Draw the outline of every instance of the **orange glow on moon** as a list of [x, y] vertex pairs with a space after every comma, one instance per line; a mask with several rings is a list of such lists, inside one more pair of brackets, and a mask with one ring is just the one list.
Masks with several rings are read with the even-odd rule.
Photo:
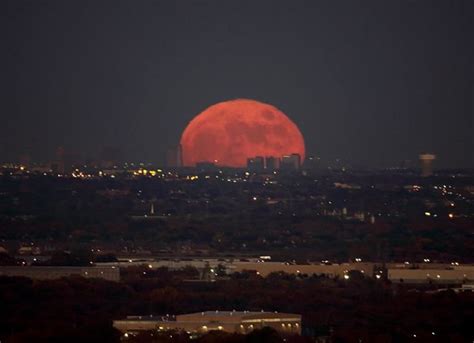
[[257, 101], [245, 99], [238, 99], [229, 101], [221, 102], [211, 106], [192, 119], [183, 132], [180, 142], [183, 150], [183, 161], [185, 166], [194, 166], [198, 162], [215, 162], [218, 166], [245, 167], [247, 162], [247, 158], [258, 156], [271, 156], [280, 157], [294, 153], [300, 154], [302, 162], [305, 156], [305, 148], [303, 136], [297, 126], [282, 112], [273, 106]]

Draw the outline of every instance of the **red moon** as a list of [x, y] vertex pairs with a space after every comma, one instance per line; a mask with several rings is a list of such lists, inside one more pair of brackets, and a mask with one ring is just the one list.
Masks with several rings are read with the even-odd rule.
[[183, 162], [185, 166], [195, 166], [197, 162], [213, 162], [220, 166], [237, 167], [246, 167], [247, 158], [258, 156], [271, 156], [280, 158], [284, 155], [295, 153], [300, 155], [303, 162], [305, 155], [305, 148], [303, 136], [297, 126], [282, 112], [273, 106], [253, 100], [245, 99], [236, 99], [215, 104], [206, 109], [198, 115], [188, 124], [183, 133], [180, 141], [183, 153]]

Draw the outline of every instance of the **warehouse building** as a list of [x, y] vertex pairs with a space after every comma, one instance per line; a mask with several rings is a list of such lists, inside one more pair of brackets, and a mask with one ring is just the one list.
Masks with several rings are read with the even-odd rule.
[[99, 278], [116, 282], [120, 281], [120, 272], [119, 268], [113, 267], [87, 267], [65, 266], [0, 266], [0, 275], [7, 276], [11, 276], [26, 277], [31, 279], [44, 280], [58, 279], [64, 277], [77, 276], [81, 276], [85, 278]]
[[416, 284], [427, 283], [450, 284], [461, 284], [474, 281], [474, 267], [458, 267], [450, 269], [444, 269], [440, 268], [432, 269], [425, 268], [421, 269], [388, 269], [388, 279], [394, 283], [403, 283]]
[[253, 330], [265, 327], [270, 327], [282, 333], [295, 334], [301, 334], [301, 315], [295, 314], [272, 312], [230, 311], [208, 311], [195, 313], [178, 315], [174, 317], [132, 316], [127, 317], [126, 319], [114, 321], [114, 327], [126, 335], [145, 330], [155, 330], [159, 331], [174, 330], [181, 330], [191, 333], [205, 334], [210, 331], [217, 330], [232, 333], [238, 333], [245, 334]]
[[337, 277], [343, 278], [345, 276], [351, 271], [358, 271], [369, 277], [372, 277], [374, 272], [374, 263], [367, 262], [355, 263], [329, 264], [293, 264], [281, 262], [234, 262], [231, 267], [233, 272], [255, 271], [256, 272], [263, 277], [265, 277], [274, 272], [283, 272], [288, 274], [301, 275], [325, 275], [332, 278]]

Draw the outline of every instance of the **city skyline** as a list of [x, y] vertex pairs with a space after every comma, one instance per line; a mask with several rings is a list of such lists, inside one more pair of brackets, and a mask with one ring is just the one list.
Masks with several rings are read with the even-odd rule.
[[474, 43], [474, 0], [343, 0], [321, 1], [299, 0], [5, 0], [1, 2], [0, 115], [0, 342], [223, 343], [335, 343], [474, 342]]
[[210, 2], [103, 2], [93, 7], [88, 2], [68, 3], [56, 1], [24, 3], [16, 1], [6, 1], [2, 33], [8, 53], [1, 56], [3, 101], [1, 107], [3, 123], [0, 129], [0, 159], [8, 161], [28, 151], [35, 160], [47, 160], [58, 146], [90, 157], [106, 146], [115, 146], [123, 151], [124, 159], [164, 163], [167, 148], [177, 144], [186, 124], [206, 107], [221, 101], [238, 98], [250, 98], [273, 104], [289, 116], [303, 132], [308, 153], [328, 160], [341, 159], [355, 165], [371, 167], [391, 167], [425, 152], [436, 153], [436, 167], [474, 167], [472, 64], [474, 53], [470, 38], [474, 23], [469, 18], [473, 5], [470, 1], [448, 2], [388, 2], [368, 1], [364, 7], [349, 1], [334, 3], [293, 4], [277, 1], [243, 2], [238, 5]]

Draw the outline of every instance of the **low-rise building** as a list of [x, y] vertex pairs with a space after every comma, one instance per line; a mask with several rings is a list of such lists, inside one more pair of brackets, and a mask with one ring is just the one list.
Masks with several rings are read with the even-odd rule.
[[356, 263], [328, 264], [293, 264], [282, 262], [234, 262], [231, 267], [233, 268], [232, 272], [254, 271], [263, 277], [265, 277], [274, 272], [281, 272], [298, 275], [299, 274], [314, 275], [325, 275], [329, 277], [344, 277], [351, 271], [358, 271], [369, 277], [373, 277], [374, 267], [374, 263], [364, 263], [366, 262]]
[[130, 334], [146, 330], [155, 330], [159, 331], [174, 330], [181, 330], [191, 333], [205, 334], [210, 331], [217, 330], [232, 333], [238, 333], [245, 334], [257, 329], [265, 327], [270, 327], [282, 333], [295, 334], [301, 334], [301, 315], [295, 314], [272, 312], [230, 311], [208, 311], [195, 313], [178, 315], [174, 317], [132, 316], [127, 317], [126, 319], [114, 321], [113, 326], [125, 334]]
[[120, 272], [119, 268], [113, 267], [87, 267], [65, 266], [0, 266], [0, 275], [7, 276], [16, 276], [25, 277], [33, 279], [44, 280], [58, 279], [63, 277], [67, 277], [75, 275], [84, 277], [85, 278], [101, 278], [107, 280], [116, 282], [120, 281]]
[[470, 281], [474, 281], [474, 268], [463, 267], [465, 268], [441, 269], [443, 268], [430, 269], [426, 268], [414, 269], [388, 269], [388, 279], [394, 283], [405, 283], [416, 284], [427, 283], [450, 284], [461, 284]]

